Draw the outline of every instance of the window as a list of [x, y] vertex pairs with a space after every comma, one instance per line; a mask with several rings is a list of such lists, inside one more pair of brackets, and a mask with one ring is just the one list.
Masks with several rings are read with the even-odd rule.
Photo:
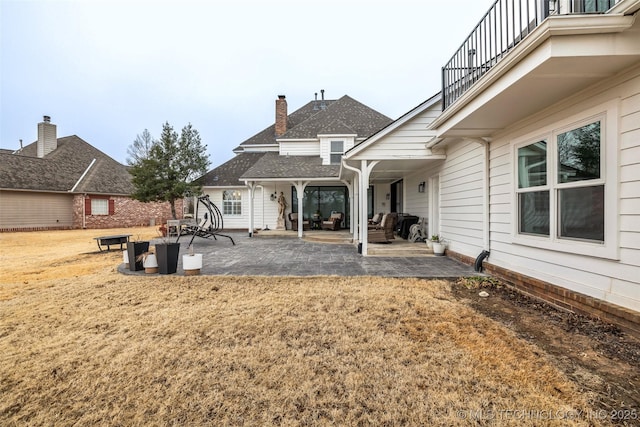
[[602, 131], [604, 116], [599, 118], [582, 122], [564, 129], [551, 131], [547, 138], [518, 147], [516, 151], [517, 187], [516, 191], [517, 205], [517, 234], [547, 237], [555, 241], [579, 240], [592, 243], [605, 243], [605, 188], [602, 155], [603, 148]]
[[225, 190], [223, 193], [223, 215], [242, 215], [242, 195], [241, 191], [237, 190]]
[[340, 164], [342, 156], [344, 152], [344, 141], [330, 141], [330, 164]]
[[519, 233], [549, 236], [549, 217], [549, 193], [547, 185], [547, 140], [542, 140], [517, 149], [518, 181], [518, 227]]
[[109, 215], [109, 200], [100, 198], [91, 198], [91, 215]]
[[604, 184], [601, 179], [601, 121], [596, 121], [557, 135], [557, 163], [558, 237], [565, 238], [583, 239], [604, 242]]

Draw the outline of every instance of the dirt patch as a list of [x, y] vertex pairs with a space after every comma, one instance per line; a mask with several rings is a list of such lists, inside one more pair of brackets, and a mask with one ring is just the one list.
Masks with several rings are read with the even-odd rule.
[[[636, 414], [635, 419], [617, 420], [621, 425], [638, 425], [640, 416], [640, 340], [623, 332], [617, 327], [592, 318], [563, 310], [530, 296], [524, 294], [494, 279], [477, 278], [459, 280], [452, 288], [453, 294], [462, 302], [513, 330], [519, 337], [541, 348], [553, 358], [554, 364], [584, 391], [592, 395], [593, 403], [598, 409], [610, 413], [620, 412], [621, 418], [627, 413]], [[481, 291], [488, 292], [488, 297], [478, 296]]]

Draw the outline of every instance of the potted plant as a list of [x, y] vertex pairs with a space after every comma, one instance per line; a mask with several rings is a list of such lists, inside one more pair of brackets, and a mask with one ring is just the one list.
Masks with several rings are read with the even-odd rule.
[[426, 243], [429, 249], [433, 249], [433, 243], [439, 241], [439, 235], [437, 234], [435, 234], [430, 237], [431, 238], [426, 239]]
[[143, 264], [144, 269], [146, 274], [153, 274], [158, 273], [158, 263], [156, 255], [150, 251], [142, 254], [139, 257]]
[[183, 269], [186, 276], [195, 275], [199, 275], [202, 265], [203, 254], [195, 254], [193, 250], [193, 246], [189, 246], [189, 253], [182, 256], [183, 264]]
[[149, 251], [149, 241], [142, 241], [136, 240], [127, 243], [127, 253], [129, 261], [129, 267], [130, 271], [134, 271], [143, 270], [144, 268], [142, 261], [141, 255]]
[[[437, 236], [432, 236], [432, 241], [434, 254], [438, 256], [444, 256], [446, 245], [445, 241], [441, 237], [436, 235]], [[438, 238], [436, 239], [438, 240], [433, 240], [434, 237]]]
[[157, 259], [160, 274], [174, 274], [177, 270], [178, 259], [180, 244], [175, 242], [169, 242], [166, 238], [163, 242], [155, 245]]

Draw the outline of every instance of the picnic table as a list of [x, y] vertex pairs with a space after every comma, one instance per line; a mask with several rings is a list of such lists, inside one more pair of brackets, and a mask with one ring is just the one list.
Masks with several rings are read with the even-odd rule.
[[95, 237], [94, 240], [96, 240], [100, 251], [104, 251], [103, 246], [107, 246], [107, 250], [110, 250], [110, 246], [120, 244], [120, 250], [124, 249], [122, 245], [128, 243], [131, 233], [126, 235], [116, 235]]

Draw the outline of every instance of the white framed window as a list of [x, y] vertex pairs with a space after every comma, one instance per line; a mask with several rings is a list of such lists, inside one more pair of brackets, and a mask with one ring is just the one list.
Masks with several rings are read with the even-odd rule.
[[91, 215], [109, 215], [109, 200], [101, 198], [91, 198]]
[[224, 190], [223, 193], [223, 215], [238, 216], [242, 214], [242, 192], [239, 190]]
[[344, 141], [340, 140], [331, 140], [330, 143], [330, 164], [340, 164], [342, 156], [344, 153]]
[[613, 259], [617, 258], [617, 129], [617, 103], [611, 102], [605, 111], [594, 113], [590, 112], [547, 127], [537, 134], [521, 140], [514, 145], [514, 243]]

